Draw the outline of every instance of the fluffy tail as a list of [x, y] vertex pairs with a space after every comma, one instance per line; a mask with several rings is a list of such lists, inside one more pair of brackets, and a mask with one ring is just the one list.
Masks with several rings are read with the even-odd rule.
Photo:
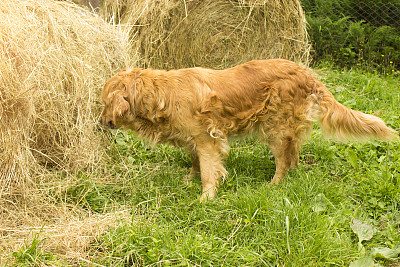
[[398, 133], [393, 129], [389, 127], [378, 117], [350, 109], [337, 102], [331, 93], [324, 87], [318, 89], [320, 111], [319, 118], [322, 131], [329, 137], [339, 141], [364, 141], [374, 139], [389, 141], [399, 139]]

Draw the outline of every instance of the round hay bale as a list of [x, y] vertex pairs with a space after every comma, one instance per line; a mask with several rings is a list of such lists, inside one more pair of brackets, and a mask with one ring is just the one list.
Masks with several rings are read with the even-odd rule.
[[254, 59], [284, 58], [308, 65], [310, 47], [307, 37], [305, 16], [299, 0], [271, 0], [267, 1], [253, 0], [157, 0], [153, 1], [145, 0], [131, 0], [119, 1], [105, 0], [103, 11], [108, 19], [114, 20], [115, 23], [122, 23], [131, 29], [131, 37], [133, 45], [137, 47], [142, 58], [141, 63], [144, 67], [163, 68], [175, 68], [199, 66], [218, 68], [224, 68]]
[[1, 0], [0, 5], [0, 147], [0, 215], [11, 212], [7, 207], [23, 206], [44, 195], [31, 191], [37, 183], [43, 182], [49, 173], [69, 172], [84, 169], [93, 169], [99, 165], [104, 155], [101, 145], [103, 136], [96, 130], [100, 106], [100, 92], [106, 80], [117, 70], [131, 63], [127, 41], [127, 35], [107, 24], [99, 17], [71, 3], [48, 0]]

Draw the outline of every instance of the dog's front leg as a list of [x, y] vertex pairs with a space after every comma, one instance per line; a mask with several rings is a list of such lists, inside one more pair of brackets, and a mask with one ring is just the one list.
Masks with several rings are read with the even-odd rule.
[[200, 164], [199, 159], [196, 152], [195, 151], [191, 151], [190, 153], [191, 157], [191, 161], [192, 165], [190, 172], [188, 176], [188, 180], [198, 177], [200, 177]]
[[227, 173], [223, 163], [222, 154], [218, 145], [213, 140], [207, 143], [197, 144], [197, 153], [200, 165], [201, 177], [202, 182], [203, 190], [200, 200], [202, 202], [212, 198], [215, 196], [217, 189], [218, 183], [221, 177], [225, 177]]
[[192, 166], [190, 172], [183, 180], [185, 183], [189, 184], [192, 179], [200, 177], [200, 164], [199, 159], [195, 150], [196, 149], [191, 149], [193, 150], [189, 150], [190, 152]]

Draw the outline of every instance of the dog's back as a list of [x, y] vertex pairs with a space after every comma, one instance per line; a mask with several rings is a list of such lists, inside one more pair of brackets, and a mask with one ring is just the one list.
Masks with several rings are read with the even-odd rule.
[[[338, 103], [324, 85], [319, 81], [306, 69], [291, 61], [279, 59], [270, 60], [255, 60], [229, 69], [212, 71], [208, 70], [202, 80], [214, 92], [216, 97], [221, 103], [219, 112], [221, 117], [219, 121], [228, 120], [228, 133], [239, 133], [244, 130], [254, 129], [261, 126], [265, 134], [275, 128], [290, 122], [297, 121], [301, 124], [307, 122], [318, 121], [327, 137], [331, 137], [340, 141], [355, 140], [361, 141], [374, 138], [384, 140], [391, 140], [397, 136], [396, 132], [385, 125], [383, 121], [375, 116], [352, 110]], [[292, 127], [300, 128], [305, 127], [304, 125], [292, 125]]]

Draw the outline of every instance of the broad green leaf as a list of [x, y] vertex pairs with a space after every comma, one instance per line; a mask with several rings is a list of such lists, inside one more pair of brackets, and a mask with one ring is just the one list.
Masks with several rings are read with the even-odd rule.
[[117, 139], [115, 140], [117, 144], [121, 146], [125, 146], [126, 144], [126, 140], [122, 139]]
[[363, 223], [359, 220], [352, 218], [352, 223], [351, 228], [357, 235], [359, 239], [359, 243], [360, 243], [364, 240], [369, 240], [373, 237], [374, 231], [372, 227], [372, 226]]
[[358, 167], [358, 157], [356, 153], [351, 149], [347, 149], [347, 154], [346, 152], [347, 159], [354, 168]]
[[318, 212], [325, 211], [327, 207], [327, 202], [328, 202], [324, 194], [320, 193], [314, 198], [314, 202], [312, 208], [312, 209], [314, 212]]
[[360, 259], [353, 262], [348, 266], [350, 267], [372, 267], [376, 266], [375, 264], [372, 256], [368, 255], [361, 258]]
[[400, 254], [400, 244], [399, 242], [396, 246], [391, 249], [390, 248], [382, 247], [378, 248], [378, 247], [372, 249], [372, 255], [376, 258], [382, 258], [388, 260], [393, 260], [397, 258]]

